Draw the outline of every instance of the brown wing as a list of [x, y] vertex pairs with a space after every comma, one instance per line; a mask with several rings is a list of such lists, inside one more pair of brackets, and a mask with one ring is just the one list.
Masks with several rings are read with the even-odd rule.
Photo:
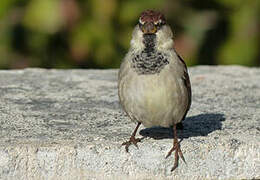
[[192, 94], [191, 90], [191, 86], [189, 77], [186, 64], [184, 60], [182, 59], [180, 55], [177, 54], [179, 61], [182, 62], [185, 68], [183, 77], [182, 78], [185, 86], [186, 86], [188, 93], [188, 105], [185, 113], [182, 119], [183, 120], [185, 119], [186, 115], [190, 108], [191, 104]]

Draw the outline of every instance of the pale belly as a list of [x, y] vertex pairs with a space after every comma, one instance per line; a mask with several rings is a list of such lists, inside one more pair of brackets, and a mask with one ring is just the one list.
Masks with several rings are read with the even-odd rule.
[[120, 94], [122, 102], [121, 102], [125, 110], [130, 117], [134, 121], [140, 122], [146, 127], [157, 126], [168, 127], [172, 125], [181, 121], [183, 116], [185, 112], [186, 101], [185, 96], [183, 96], [185, 92], [178, 82], [182, 79], [168, 78], [164, 78], [162, 73], [160, 76], [156, 74], [156, 75], [130, 77], [126, 82], [121, 88], [122, 89]]

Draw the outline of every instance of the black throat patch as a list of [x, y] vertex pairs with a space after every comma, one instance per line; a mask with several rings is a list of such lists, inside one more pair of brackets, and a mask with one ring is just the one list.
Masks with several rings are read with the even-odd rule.
[[132, 68], [139, 74], [154, 74], [158, 73], [163, 69], [165, 65], [169, 64], [169, 62], [166, 55], [156, 50], [155, 49], [155, 45], [156, 35], [154, 34], [145, 34], [143, 35], [144, 39], [143, 42], [145, 46], [144, 50], [137, 54], [133, 54], [132, 61]]

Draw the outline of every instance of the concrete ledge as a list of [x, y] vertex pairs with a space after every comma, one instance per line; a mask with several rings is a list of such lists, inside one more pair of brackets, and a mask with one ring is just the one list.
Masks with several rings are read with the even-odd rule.
[[260, 68], [249, 68], [237, 66], [199, 66], [190, 68], [193, 96], [193, 103], [184, 124], [184, 130], [179, 133], [182, 139], [181, 145], [187, 164], [180, 161], [179, 166], [174, 172], [170, 172], [173, 162], [173, 157], [165, 159], [166, 154], [172, 145], [172, 134], [168, 128], [140, 128], [138, 135], [147, 137], [139, 145], [139, 149], [130, 146], [130, 153], [126, 153], [120, 146], [123, 141], [129, 138], [135, 126], [119, 107], [117, 93], [117, 70], [56, 70], [34, 69], [0, 71], [0, 179], [173, 179], [245, 179], [260, 178]]

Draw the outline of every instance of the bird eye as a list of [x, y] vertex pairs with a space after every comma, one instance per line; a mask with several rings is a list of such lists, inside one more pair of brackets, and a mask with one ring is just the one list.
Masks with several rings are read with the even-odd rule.
[[154, 25], [158, 27], [162, 26], [163, 24], [163, 23], [161, 19], [159, 19], [159, 20], [154, 22]]

